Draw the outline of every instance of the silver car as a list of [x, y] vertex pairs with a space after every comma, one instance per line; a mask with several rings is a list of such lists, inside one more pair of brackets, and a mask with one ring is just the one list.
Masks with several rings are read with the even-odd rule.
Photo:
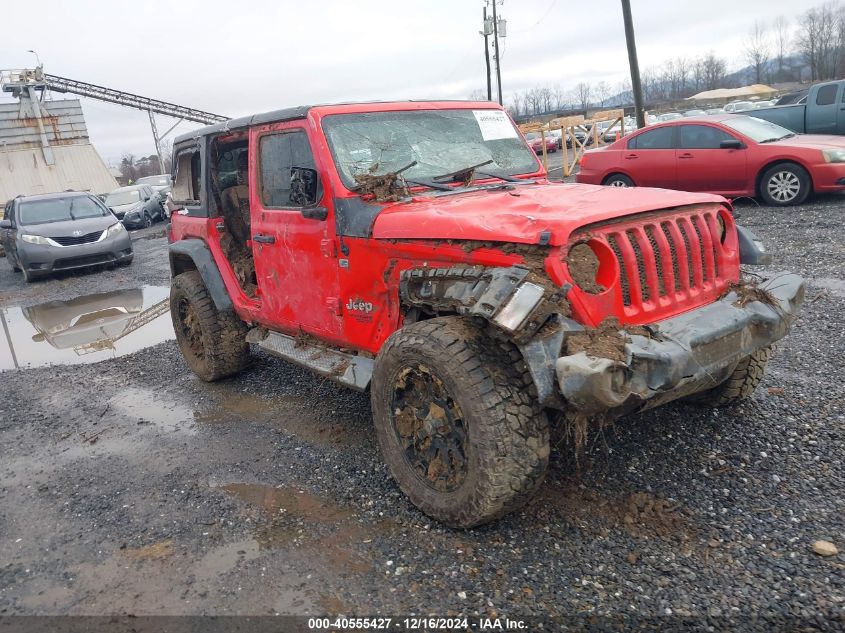
[[90, 194], [79, 192], [58, 193], [15, 198], [7, 202], [0, 226], [0, 236], [6, 251], [7, 260], [15, 271], [22, 271], [25, 281], [30, 282], [54, 271], [74, 269], [101, 264], [115, 264], [128, 265], [134, 256], [131, 239], [125, 228], [102, 202]]

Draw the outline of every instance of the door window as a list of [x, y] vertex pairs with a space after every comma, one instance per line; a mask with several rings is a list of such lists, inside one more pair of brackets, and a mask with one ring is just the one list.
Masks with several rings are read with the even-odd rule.
[[838, 85], [837, 84], [831, 84], [820, 87], [816, 96], [816, 105], [821, 106], [834, 104], [835, 102]]
[[628, 149], [646, 150], [651, 149], [674, 149], [674, 126], [667, 126], [648, 131], [638, 135], [629, 141], [628, 145]]
[[178, 154], [176, 161], [176, 175], [172, 192], [172, 196], [175, 203], [184, 204], [199, 204], [200, 198], [200, 178], [201, 170], [200, 155], [199, 151], [186, 151]]
[[731, 135], [717, 128], [703, 125], [682, 125], [680, 128], [680, 148], [685, 149], [719, 149], [722, 141], [735, 139]]
[[[307, 136], [303, 130], [264, 135], [259, 140], [259, 179], [261, 202], [267, 208], [298, 208], [304, 206], [296, 191], [291, 197], [291, 171], [296, 168], [317, 169]], [[321, 197], [318, 191], [317, 200]]]

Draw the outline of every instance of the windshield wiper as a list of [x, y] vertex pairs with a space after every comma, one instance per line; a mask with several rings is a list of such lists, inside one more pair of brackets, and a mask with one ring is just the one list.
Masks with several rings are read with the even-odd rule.
[[788, 138], [790, 138], [797, 135], [794, 133], [789, 133], [785, 135], [780, 137], [774, 137], [760, 141], [761, 144], [780, 141], [781, 140]]
[[432, 181], [440, 181], [451, 182], [460, 181], [467, 185], [472, 181], [476, 169], [484, 166], [493, 163], [493, 158], [479, 164], [463, 168], [456, 171], [441, 175], [431, 178]]
[[445, 184], [423, 179], [411, 179], [405, 178], [405, 183], [423, 186], [442, 191], [453, 191], [453, 188]]
[[71, 200], [70, 203], [69, 209], [69, 214], [72, 220], [76, 220], [76, 218], [73, 213], [74, 200]]

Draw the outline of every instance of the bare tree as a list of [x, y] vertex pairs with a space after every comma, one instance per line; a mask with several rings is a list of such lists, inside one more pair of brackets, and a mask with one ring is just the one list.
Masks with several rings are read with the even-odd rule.
[[691, 80], [693, 88], [696, 93], [702, 90], [702, 89], [705, 84], [705, 63], [704, 58], [697, 58], [692, 62], [691, 69]]
[[704, 89], [711, 90], [719, 88], [723, 86], [725, 80], [726, 68], [726, 63], [724, 59], [718, 58], [712, 51], [703, 57]]
[[809, 67], [811, 81], [830, 79], [835, 76], [838, 53], [837, 49], [838, 21], [839, 13], [836, 2], [827, 2], [807, 11], [800, 19], [796, 42], [799, 52]]
[[487, 96], [486, 91], [479, 89], [474, 89], [468, 96], [469, 101], [486, 101], [488, 100]]
[[591, 96], [592, 92], [591, 85], [586, 82], [579, 82], [574, 89], [574, 95], [577, 102], [582, 110], [586, 111], [591, 103]]
[[612, 91], [610, 85], [606, 81], [602, 80], [596, 84], [594, 91], [595, 95], [595, 99], [599, 102], [602, 107], [606, 106], [608, 101], [612, 95]]
[[552, 89], [552, 96], [554, 108], [557, 111], [563, 110], [565, 106], [565, 94], [559, 83], [558, 85], [556, 83]]
[[539, 88], [539, 96], [541, 103], [543, 112], [546, 113], [550, 112], [552, 109], [553, 94], [551, 88], [547, 86]]
[[788, 20], [782, 15], [776, 18], [773, 23], [774, 43], [775, 53], [777, 61], [777, 69], [776, 80], [782, 80], [786, 78], [785, 63], [785, 59], [789, 49], [790, 39], [790, 25]]
[[753, 27], [746, 38], [744, 47], [746, 60], [754, 68], [755, 83], [762, 83], [766, 67], [770, 57], [771, 48], [768, 33], [764, 23], [755, 20]]
[[525, 92], [526, 109], [528, 114], [539, 115], [542, 105], [542, 98], [540, 89], [536, 87]]

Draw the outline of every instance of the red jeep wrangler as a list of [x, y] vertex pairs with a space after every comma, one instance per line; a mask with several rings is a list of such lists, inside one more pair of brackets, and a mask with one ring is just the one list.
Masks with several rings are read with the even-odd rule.
[[170, 229], [171, 309], [178, 344], [189, 366], [203, 380], [214, 381], [247, 367], [251, 344], [357, 390], [369, 390], [375, 428], [384, 457], [399, 486], [422, 511], [450, 526], [470, 527], [495, 519], [525, 503], [541, 483], [548, 463], [550, 423], [581, 441], [588, 426], [684, 397], [724, 406], [749, 396], [761, 379], [771, 344], [785, 335], [804, 296], [804, 280], [789, 273], [759, 284], [741, 281], [740, 264], [767, 264], [768, 256], [755, 236], [735, 224], [730, 204], [722, 197], [697, 193], [550, 183], [532, 150], [502, 108], [486, 102], [403, 102], [299, 107], [232, 120], [182, 136], [174, 143], [174, 212]]

